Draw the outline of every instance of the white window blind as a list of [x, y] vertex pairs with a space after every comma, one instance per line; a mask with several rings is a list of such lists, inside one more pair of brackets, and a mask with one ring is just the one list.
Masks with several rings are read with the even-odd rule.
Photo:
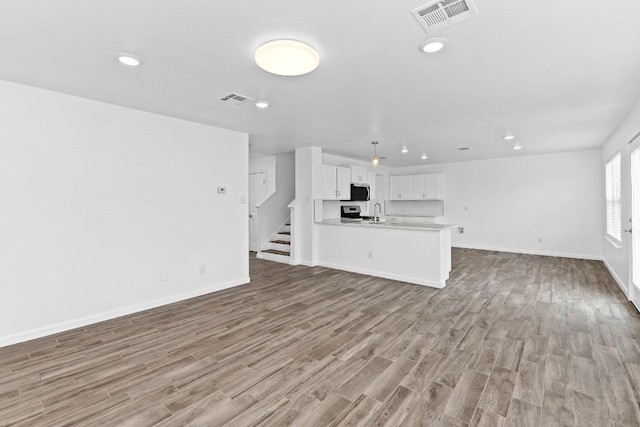
[[621, 157], [619, 152], [610, 161], [606, 163], [605, 169], [606, 181], [606, 231], [609, 236], [618, 241], [621, 241], [621, 180]]

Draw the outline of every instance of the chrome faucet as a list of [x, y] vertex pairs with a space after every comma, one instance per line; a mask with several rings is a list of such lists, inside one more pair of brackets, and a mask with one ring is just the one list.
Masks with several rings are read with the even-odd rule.
[[374, 224], [375, 224], [379, 221], [379, 217], [376, 214], [376, 207], [377, 207], [380, 214], [381, 214], [382, 210], [381, 209], [381, 204], [377, 202], [374, 205], [373, 213], [374, 215]]

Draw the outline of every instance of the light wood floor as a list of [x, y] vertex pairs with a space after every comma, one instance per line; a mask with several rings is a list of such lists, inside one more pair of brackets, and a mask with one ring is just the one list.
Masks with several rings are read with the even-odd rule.
[[640, 346], [640, 319], [600, 262], [454, 249], [452, 277], [444, 291], [322, 268], [294, 267], [251, 258], [252, 284], [31, 342], [0, 349], [0, 425], [51, 426], [71, 425], [260, 426], [477, 426], [640, 426]]

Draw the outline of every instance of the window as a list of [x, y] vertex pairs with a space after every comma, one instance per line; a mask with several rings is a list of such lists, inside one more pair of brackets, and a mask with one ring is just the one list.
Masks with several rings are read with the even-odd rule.
[[606, 163], [605, 169], [606, 201], [606, 231], [609, 236], [619, 242], [621, 242], [621, 156], [618, 152], [610, 161]]

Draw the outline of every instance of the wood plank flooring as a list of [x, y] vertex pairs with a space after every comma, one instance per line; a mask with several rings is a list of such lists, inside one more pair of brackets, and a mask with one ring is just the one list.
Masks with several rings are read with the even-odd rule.
[[640, 318], [600, 262], [460, 249], [453, 250], [453, 271], [445, 289], [439, 290], [323, 268], [296, 267], [250, 258], [252, 284], [25, 343], [0, 349], [0, 426], [113, 426], [280, 426], [640, 426]]

